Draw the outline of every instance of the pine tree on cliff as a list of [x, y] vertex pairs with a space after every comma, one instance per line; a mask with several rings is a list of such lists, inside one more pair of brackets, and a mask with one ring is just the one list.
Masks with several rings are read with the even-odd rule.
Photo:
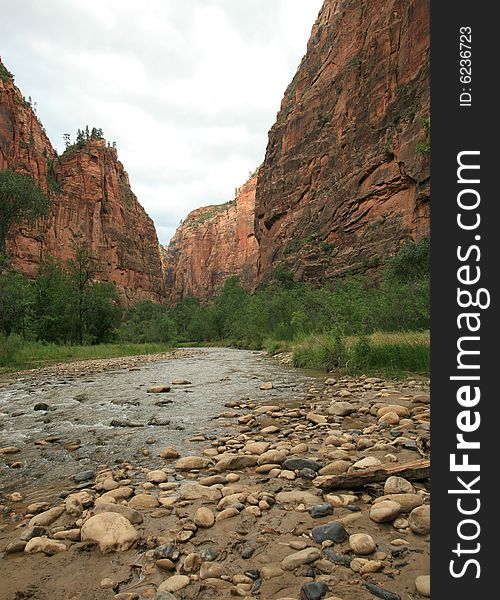
[[14, 227], [33, 222], [42, 217], [47, 215], [49, 207], [49, 200], [42, 190], [31, 177], [17, 173], [8, 169], [0, 172], [0, 254], [5, 255], [7, 238]]

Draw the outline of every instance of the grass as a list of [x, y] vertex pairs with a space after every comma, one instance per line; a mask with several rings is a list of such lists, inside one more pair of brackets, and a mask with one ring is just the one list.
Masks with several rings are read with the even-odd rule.
[[[337, 370], [341, 373], [352, 374], [366, 374], [400, 378], [410, 375], [428, 376], [430, 359], [430, 338], [429, 331], [423, 332], [397, 332], [393, 333], [377, 332], [369, 336], [340, 338], [331, 334], [307, 335], [293, 341], [266, 339], [263, 346], [271, 354], [286, 352], [293, 352], [293, 365], [298, 368], [326, 371]], [[173, 346], [160, 343], [119, 343], [82, 346], [60, 345], [23, 340], [20, 336], [12, 335], [8, 337], [0, 336], [0, 373], [45, 366], [52, 364], [91, 359], [102, 359], [159, 353], [171, 350]], [[223, 342], [215, 343], [205, 342], [203, 343], [180, 344], [183, 346], [229, 346], [233, 344]]]
[[366, 374], [400, 378], [409, 375], [417, 375], [428, 376], [430, 367], [430, 338], [429, 331], [423, 332], [397, 332], [393, 333], [377, 332], [369, 336], [359, 337], [346, 337], [341, 339], [336, 336], [327, 334], [305, 336], [293, 342], [277, 342], [273, 340], [266, 341], [265, 348], [272, 354], [288, 351], [293, 353], [293, 363], [294, 367], [328, 371], [335, 369], [348, 374]]
[[24, 369], [35, 368], [51, 364], [91, 359], [101, 359], [150, 354], [172, 350], [172, 345], [153, 343], [136, 344], [132, 343], [119, 343], [82, 346], [72, 345], [61, 345], [24, 340], [18, 336], [12, 335], [8, 337], [0, 336], [0, 372], [9, 372]]

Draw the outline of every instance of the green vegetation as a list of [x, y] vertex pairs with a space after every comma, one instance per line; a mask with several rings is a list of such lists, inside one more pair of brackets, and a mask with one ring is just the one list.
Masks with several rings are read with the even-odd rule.
[[94, 345], [63, 345], [52, 343], [44, 343], [39, 341], [27, 340], [20, 336], [15, 334], [8, 336], [0, 333], [0, 371], [6, 372], [15, 370], [41, 367], [53, 363], [92, 359], [100, 359], [151, 354], [169, 351], [173, 347], [163, 344], [130, 344], [118, 343]]
[[218, 214], [222, 212], [228, 211], [230, 206], [235, 203], [234, 201], [230, 201], [223, 204], [213, 206], [211, 210], [202, 213], [198, 218], [194, 219], [189, 222], [189, 226], [197, 226], [203, 223], [212, 218]]
[[5, 81], [3, 82], [13, 81], [14, 77], [12, 73], [0, 62], [0, 80]]
[[9, 169], [0, 172], [0, 255], [5, 253], [6, 242], [9, 234], [13, 227], [21, 225], [27, 222], [32, 222], [48, 213], [49, 201], [47, 197], [31, 177], [17, 173]]
[[3, 267], [0, 267], [0, 330], [7, 339], [11, 334], [16, 334], [27, 340], [58, 344], [79, 343], [95, 344], [112, 341], [119, 322], [121, 310], [117, 302], [116, 290], [111, 283], [95, 283], [94, 278], [97, 272], [97, 262], [90, 254], [86, 245], [76, 241], [74, 249], [74, 258], [63, 263], [50, 257], [42, 262], [37, 276], [32, 282], [9, 268], [7, 260], [3, 258]]
[[289, 351], [293, 353], [293, 364], [297, 367], [324, 370], [329, 370], [339, 367], [349, 374], [364, 373], [380, 374], [399, 377], [413, 373], [427, 376], [430, 367], [429, 346], [429, 331], [424, 332], [375, 333], [369, 336], [350, 337], [343, 339], [331, 334], [315, 335], [306, 337], [293, 344], [281, 347], [279, 351]]
[[[77, 132], [75, 142], [71, 142], [71, 137], [69, 133], [62, 134], [65, 145], [65, 150], [63, 155], [71, 154], [75, 151], [84, 147], [88, 140], [104, 140], [103, 129], [94, 127], [90, 130], [87, 124], [84, 130], [77, 129]], [[112, 146], [116, 148], [116, 145]]]
[[425, 135], [425, 141], [417, 145], [417, 151], [423, 154], [430, 154], [430, 116], [427, 117], [422, 120], [422, 127], [424, 131]]
[[318, 234], [312, 234], [305, 238], [296, 238], [289, 242], [282, 253], [286, 256], [297, 254], [300, 250], [306, 246], [313, 250], [318, 249], [324, 252], [330, 252], [336, 247], [330, 243], [325, 240], [318, 240]]
[[293, 351], [295, 366], [328, 370], [338, 367], [348, 372], [377, 372], [391, 374], [410, 372], [425, 374], [429, 371], [429, 349], [428, 334], [407, 332], [426, 332], [429, 326], [429, 239], [423, 240], [405, 245], [397, 255], [385, 264], [380, 279], [376, 282], [368, 276], [347, 277], [317, 288], [294, 282], [291, 274], [283, 269], [277, 270], [271, 279], [251, 295], [244, 290], [234, 276], [226, 281], [220, 294], [209, 303], [203, 304], [193, 298], [183, 300], [174, 307], [159, 306], [149, 302], [142, 302], [129, 311], [118, 332], [121, 341], [165, 342], [188, 344], [223, 344], [256, 349], [265, 347], [270, 353]]
[[29, 281], [4, 265], [0, 272], [0, 367], [13, 368], [57, 360], [125, 355], [158, 350], [177, 345], [226, 345], [256, 349], [265, 348], [272, 354], [285, 351], [293, 352], [293, 364], [298, 367], [327, 370], [338, 369], [348, 373], [377, 373], [394, 376], [408, 373], [427, 374], [429, 369], [429, 239], [408, 244], [382, 266], [376, 279], [368, 274], [330, 281], [317, 288], [293, 280], [292, 274], [281, 267], [251, 295], [243, 288], [236, 277], [229, 278], [218, 295], [206, 304], [190, 297], [171, 307], [144, 300], [127, 310], [120, 308], [113, 284], [95, 282], [99, 267], [84, 243], [77, 239], [74, 248], [74, 258], [63, 263], [52, 258], [44, 260], [34, 281]]
[[62, 185], [60, 181], [56, 177], [54, 171], [54, 158], [49, 158], [47, 162], [47, 187], [49, 192], [56, 193], [60, 193]]

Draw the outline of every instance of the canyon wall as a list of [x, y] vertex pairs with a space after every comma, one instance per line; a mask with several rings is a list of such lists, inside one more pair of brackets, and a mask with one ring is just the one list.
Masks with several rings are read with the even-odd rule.
[[255, 195], [257, 177], [255, 174], [238, 191], [236, 199], [225, 204], [204, 207], [191, 212], [177, 230], [166, 251], [164, 259], [166, 270], [166, 285], [170, 302], [174, 303], [183, 298], [190, 297], [197, 297], [205, 300], [216, 294], [220, 289], [227, 278], [233, 275], [239, 276], [241, 284], [247, 289], [252, 290], [256, 287], [257, 273], [258, 245], [254, 233], [254, 217]]
[[427, 129], [429, 113], [429, 4], [427, 0], [386, 0], [379, 2], [364, 0], [325, 0], [307, 46], [307, 52], [284, 96], [276, 122], [270, 132], [265, 159], [259, 173], [256, 194], [256, 233], [259, 243], [259, 280], [264, 279], [278, 264], [289, 269], [297, 280], [311, 281], [368, 269], [395, 253], [403, 243], [429, 234], [429, 167]]
[[165, 297], [164, 277], [157, 234], [153, 222], [146, 213], [131, 190], [127, 174], [118, 158], [116, 149], [108, 147], [104, 139], [88, 139], [67, 149], [63, 155], [58, 157], [31, 106], [24, 98], [0, 62], [0, 163], [0, 169], [9, 168], [33, 177], [51, 199], [50, 215], [31, 226], [22, 226], [15, 231], [8, 244], [14, 267], [30, 277], [35, 277], [41, 258], [51, 255], [64, 260], [73, 257], [75, 244], [84, 241], [98, 261], [100, 269], [96, 279], [115, 283], [121, 300], [127, 305], [143, 299], [163, 301]]

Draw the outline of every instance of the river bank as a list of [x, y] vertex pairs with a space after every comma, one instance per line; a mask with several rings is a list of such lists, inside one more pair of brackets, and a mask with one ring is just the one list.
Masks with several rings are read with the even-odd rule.
[[[4, 492], [0, 538], [0, 599], [127, 600], [153, 598], [160, 600], [207, 598], [317, 599], [366, 600], [376, 597], [407, 600], [425, 597], [429, 570], [428, 525], [429, 488], [427, 462], [429, 447], [429, 389], [424, 381], [408, 380], [397, 382], [367, 377], [307, 379], [287, 389], [287, 378], [300, 372], [280, 366], [274, 379], [269, 377], [271, 361], [262, 357], [253, 376], [247, 374], [251, 393], [218, 403], [213, 419], [208, 419], [207, 407], [197, 407], [201, 419], [191, 427], [189, 443], [181, 437], [173, 443], [170, 432], [161, 439], [162, 447], [145, 444], [141, 460], [109, 459], [105, 451], [100, 462], [88, 465], [78, 462], [63, 480], [27, 493], [19, 476], [17, 488]], [[219, 381], [214, 389], [219, 397], [229, 382]], [[3, 455], [7, 462], [14, 462], [22, 451]], [[212, 373], [218, 363], [205, 357]], [[140, 450], [142, 445], [133, 441], [140, 427], [129, 440]], [[177, 407], [187, 403], [179, 397]], [[177, 361], [185, 371], [186, 362]]]

